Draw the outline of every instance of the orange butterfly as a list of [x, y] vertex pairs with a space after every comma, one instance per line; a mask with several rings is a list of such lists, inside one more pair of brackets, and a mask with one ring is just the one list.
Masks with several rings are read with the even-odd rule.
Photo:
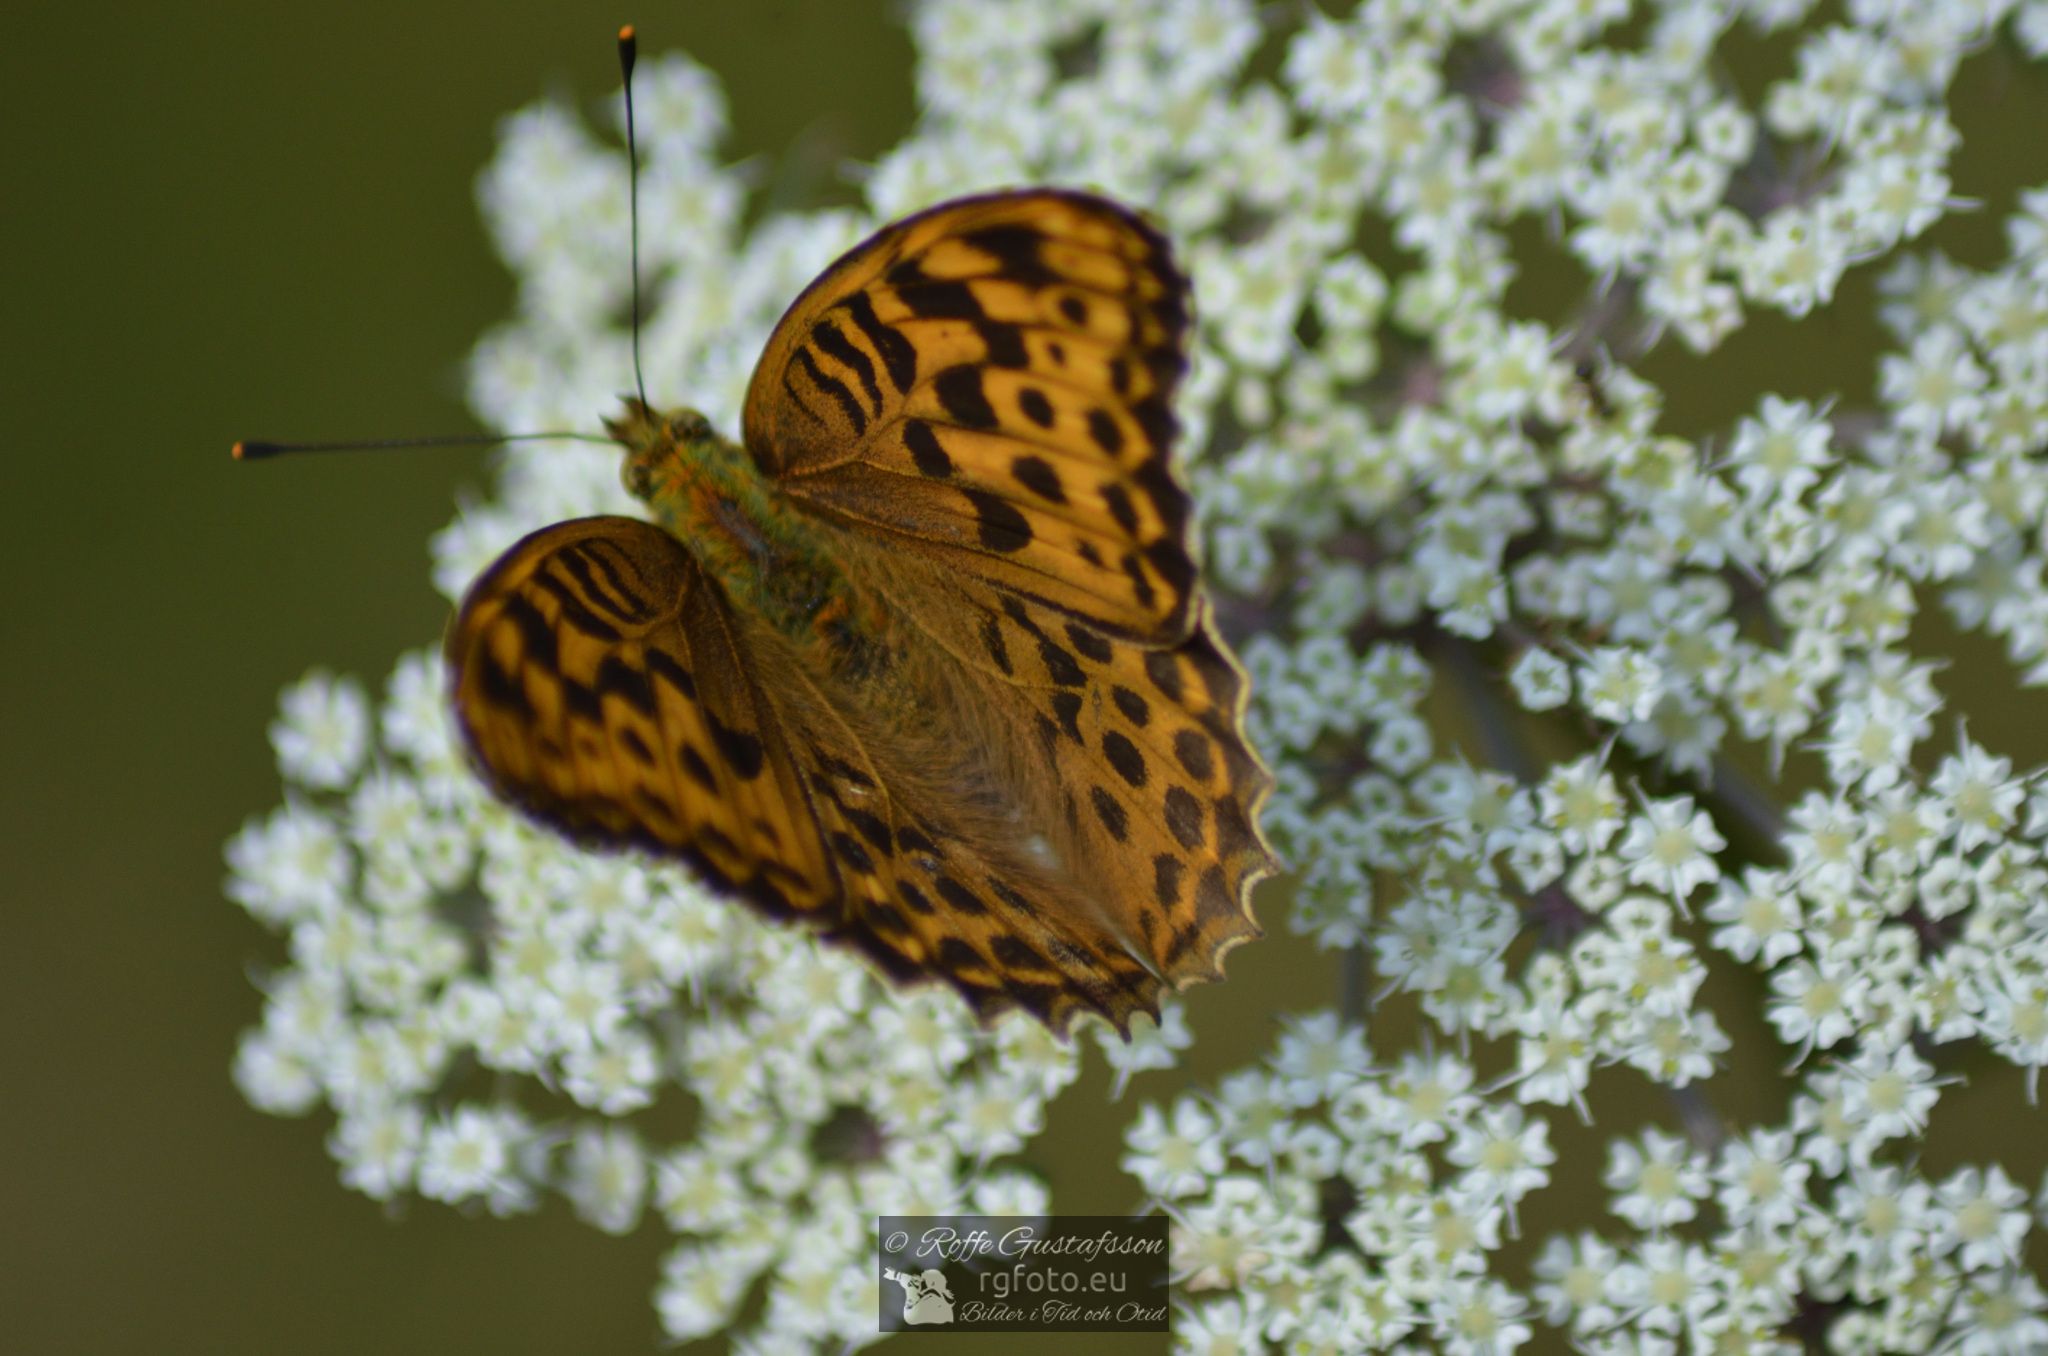
[[1256, 821], [1271, 778], [1242, 734], [1246, 681], [1213, 625], [1188, 546], [1189, 500], [1170, 470], [1171, 397], [1184, 369], [1189, 290], [1161, 236], [1116, 203], [1082, 193], [1033, 189], [954, 200], [883, 229], [825, 270], [780, 320], [749, 387], [740, 446], [719, 437], [696, 412], [659, 413], [635, 398], [607, 428], [627, 452], [623, 479], [656, 521], [606, 515], [565, 522], [527, 536], [474, 583], [446, 640], [454, 710], [483, 779], [505, 800], [578, 842], [668, 855], [774, 916], [798, 918], [864, 953], [896, 980], [944, 979], [986, 1017], [1015, 1005], [1063, 1033], [1077, 1013], [1097, 1012], [1122, 1030], [1168, 986], [1219, 977], [1222, 953], [1258, 933], [1247, 894], [1275, 865]]

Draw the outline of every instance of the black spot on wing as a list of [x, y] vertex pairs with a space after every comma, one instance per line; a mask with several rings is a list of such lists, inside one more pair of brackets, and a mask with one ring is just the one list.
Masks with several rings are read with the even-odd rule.
[[1050, 503], [1065, 504], [1066, 496], [1058, 474], [1049, 462], [1035, 455], [1024, 455], [1014, 459], [1011, 468], [1012, 475], [1023, 486]]
[[990, 941], [990, 948], [996, 959], [1006, 967], [1044, 972], [1053, 968], [1047, 958], [1020, 938], [1007, 934], [999, 934]]
[[1210, 920], [1232, 916], [1237, 913], [1236, 905], [1230, 894], [1222, 869], [1212, 865], [1204, 871], [1198, 882], [1195, 897], [1197, 919]]
[[880, 356], [892, 384], [899, 393], [907, 392], [916, 380], [916, 348], [906, 337], [880, 320], [867, 293], [863, 291], [854, 293], [841, 304]]
[[849, 388], [835, 377], [828, 376], [811, 356], [808, 348], [798, 348], [792, 365], [802, 370], [814, 388], [828, 396], [838, 404], [856, 436], [864, 434], [868, 423], [868, 414]]
[[922, 420], [908, 419], [903, 423], [903, 440], [917, 470], [923, 475], [933, 478], [945, 478], [952, 474], [955, 466], [929, 425]]
[[612, 614], [629, 622], [642, 622], [652, 615], [652, 603], [628, 585], [606, 554], [592, 548], [592, 543], [569, 543], [557, 552], [555, 559], [573, 575], [586, 597]]
[[597, 723], [602, 723], [603, 716], [601, 699], [593, 688], [561, 674], [559, 680], [563, 703], [571, 713]]
[[667, 683], [688, 700], [696, 699], [696, 686], [693, 675], [664, 650], [647, 649], [644, 656], [647, 668], [651, 675]]
[[1020, 409], [1027, 419], [1042, 429], [1050, 429], [1055, 421], [1055, 411], [1049, 400], [1043, 392], [1033, 387], [1023, 387], [1019, 393], [1018, 400]]
[[1130, 410], [1153, 448], [1167, 448], [1178, 433], [1178, 423], [1163, 393], [1155, 393], [1135, 403]]
[[685, 742], [679, 745], [679, 757], [686, 774], [704, 790], [715, 793], [719, 788], [712, 769], [695, 747]]
[[1156, 688], [1171, 702], [1180, 703], [1183, 695], [1183, 680], [1179, 666], [1171, 653], [1163, 650], [1148, 651], [1143, 661], [1148, 677]]
[[1067, 622], [1065, 632], [1074, 649], [1092, 662], [1099, 664], [1107, 664], [1113, 656], [1112, 646], [1106, 638], [1077, 622]]
[[1119, 732], [1112, 730], [1102, 736], [1102, 750], [1109, 763], [1127, 783], [1135, 788], [1145, 785], [1148, 774], [1143, 756], [1133, 743]]
[[1124, 437], [1120, 427], [1112, 415], [1101, 409], [1090, 410], [1087, 420], [1088, 429], [1091, 437], [1103, 452], [1113, 457], [1119, 454], [1124, 444]]
[[942, 370], [934, 379], [934, 390], [941, 405], [948, 415], [962, 426], [977, 429], [994, 428], [998, 422], [997, 416], [985, 393], [980, 365], [960, 364]]
[[[898, 908], [884, 901], [868, 901], [861, 905], [861, 916], [875, 929], [901, 935], [910, 931], [909, 921]], [[890, 967], [885, 960], [884, 968], [900, 981], [916, 974], [914, 965], [902, 972]], [[884, 953], [900, 963], [903, 957], [893, 951]], [[870, 948], [869, 955], [874, 955], [874, 949]]]
[[986, 615], [983, 620], [980, 633], [983, 645], [991, 660], [1004, 676], [1012, 676], [1013, 668], [1002, 634], [1000, 623], [993, 615]]
[[985, 315], [968, 282], [957, 281], [925, 281], [899, 288], [899, 297], [916, 316], [927, 319], [958, 319], [979, 320]]
[[859, 808], [841, 806], [840, 812], [876, 849], [887, 852], [893, 849], [893, 835], [888, 825], [879, 816]]
[[1001, 276], [1035, 287], [1057, 283], [1060, 277], [1042, 262], [1039, 249], [1044, 236], [1035, 228], [1017, 224], [1006, 224], [982, 228], [962, 236], [966, 243], [996, 259], [1001, 266]]
[[1256, 841], [1254, 833], [1237, 798], [1232, 796], [1223, 796], [1216, 800], [1213, 807], [1217, 827], [1218, 853], [1226, 861], [1233, 860], [1252, 848]]
[[535, 713], [523, 685], [513, 673], [507, 671], [486, 648], [479, 647], [473, 661], [476, 667], [479, 688], [486, 702], [492, 706], [512, 713], [523, 721], [531, 721]]
[[879, 411], [883, 401], [873, 362], [846, 337], [834, 320], [828, 316], [814, 324], [810, 336], [811, 342], [820, 350], [853, 372], [867, 395], [870, 406]]
[[1035, 905], [1025, 896], [1000, 878], [990, 877], [988, 882], [990, 886], [999, 897], [1013, 908], [1035, 915], [1038, 911]]
[[760, 739], [753, 733], [727, 726], [708, 710], [705, 715], [712, 733], [714, 742], [737, 776], [744, 780], [752, 780], [760, 774], [765, 760], [765, 751]]
[[1168, 789], [1165, 798], [1166, 823], [1170, 831], [1183, 847], [1193, 849], [1201, 846], [1204, 840], [1203, 807], [1198, 799], [1183, 788], [1174, 786]]
[[559, 667], [558, 643], [554, 630], [531, 601], [520, 593], [509, 593], [504, 596], [501, 603], [502, 613], [519, 632], [523, 654], [529, 661], [545, 669], [553, 670]]
[[979, 542], [986, 549], [1006, 554], [1020, 551], [1030, 544], [1034, 536], [1029, 522], [1019, 510], [1000, 497], [983, 491], [968, 489], [962, 491], [969, 501], [976, 515]]
[[873, 875], [875, 870], [873, 859], [857, 840], [841, 830], [831, 835], [831, 845], [837, 858], [858, 875]]
[[1094, 786], [1090, 788], [1091, 802], [1101, 823], [1113, 839], [1119, 842], [1126, 841], [1128, 827], [1126, 814], [1120, 803], [1102, 787]]
[[967, 887], [950, 877], [942, 874], [935, 878], [934, 887], [946, 902], [962, 912], [973, 914], [984, 914], [989, 910], [987, 903]]
[[860, 769], [821, 750], [813, 749], [813, 757], [817, 766], [835, 778], [859, 787], [871, 787], [875, 785], [873, 779]]
[[1155, 899], [1164, 908], [1171, 910], [1178, 900], [1184, 867], [1181, 861], [1170, 854], [1160, 854], [1154, 858], [1155, 876]]
[[1138, 556], [1131, 552], [1125, 552], [1120, 559], [1120, 567], [1131, 583], [1133, 596], [1141, 608], [1150, 609], [1157, 594]]
[[[563, 621], [591, 639], [607, 642], [621, 640], [621, 633], [611, 623], [600, 617], [566, 581], [556, 576], [552, 569], [541, 568], [529, 576], [531, 583], [549, 594], [556, 602], [561, 611]], [[518, 594], [507, 594], [507, 606], [514, 597]]]
[[1054, 693], [1051, 704], [1059, 723], [1059, 728], [1078, 745], [1084, 742], [1078, 726], [1078, 717], [1082, 704], [1080, 694], [1069, 692]]
[[1071, 653], [1056, 644], [1048, 637], [1041, 635], [1039, 639], [1039, 655], [1052, 682], [1063, 687], [1075, 687], [1084, 685], [1088, 679]]
[[1174, 594], [1184, 596], [1193, 586], [1196, 572], [1192, 559], [1178, 541], [1170, 537], [1163, 537], [1143, 548], [1143, 554]]
[[1213, 774], [1213, 761], [1210, 743], [1206, 737], [1194, 730], [1183, 729], [1174, 735], [1173, 744], [1176, 757], [1186, 771], [1198, 781], [1207, 782]]
[[1190, 500], [1185, 491], [1173, 481], [1165, 455], [1154, 455], [1143, 462], [1131, 474], [1141, 491], [1149, 496], [1160, 515], [1169, 535], [1178, 537], [1186, 526], [1190, 511]]
[[997, 367], [1014, 369], [1028, 366], [1029, 356], [1020, 328], [1011, 324], [983, 320], [976, 325], [977, 334], [983, 341], [988, 362]]
[[623, 699], [642, 715], [652, 718], [656, 715], [655, 697], [645, 671], [629, 664], [615, 654], [608, 654], [601, 661], [596, 675], [595, 690], [600, 695], [615, 695]]
[[1111, 481], [1101, 487], [1101, 496], [1105, 506], [1121, 529], [1128, 535], [1136, 535], [1138, 522], [1135, 511], [1128, 494], [1120, 484]]
[[1112, 688], [1112, 700], [1118, 709], [1133, 726], [1143, 729], [1149, 722], [1149, 705], [1140, 695], [1118, 684]]
[[947, 936], [940, 941], [936, 954], [939, 964], [947, 970], [974, 969], [986, 969], [986, 962], [971, 946], [957, 937]]

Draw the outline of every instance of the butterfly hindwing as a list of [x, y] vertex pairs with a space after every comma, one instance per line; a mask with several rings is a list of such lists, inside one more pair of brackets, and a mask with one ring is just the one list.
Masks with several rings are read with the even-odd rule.
[[957, 200], [888, 227], [837, 263], [797, 300], [775, 330], [748, 392], [744, 440], [762, 468], [805, 508], [848, 527], [913, 546], [962, 572], [1092, 621], [1108, 632], [1151, 641], [1178, 640], [1190, 629], [1196, 574], [1186, 546], [1188, 499], [1169, 468], [1176, 427], [1170, 401], [1186, 365], [1187, 288], [1163, 237], [1126, 209], [1089, 194], [1035, 189]]
[[1256, 822], [1272, 779], [1242, 733], [1247, 682], [1215, 630], [1206, 601], [1197, 599], [1193, 631], [1178, 644], [1150, 647], [1114, 636], [1056, 610], [969, 580], [898, 566], [895, 586], [904, 616], [954, 661], [999, 717], [994, 724], [1021, 734], [1010, 760], [1022, 769], [1020, 780], [1053, 788], [1047, 818], [1066, 827], [1060, 846], [1067, 875], [1085, 884], [1123, 920], [1122, 933], [1147, 967], [1175, 985], [1221, 976], [1220, 956], [1237, 943], [1259, 935], [1249, 907], [1249, 891], [1276, 866]]
[[966, 705], [927, 700], [908, 704], [832, 689], [831, 683], [793, 669], [779, 675], [775, 690], [804, 712], [790, 715], [814, 743], [797, 749], [827, 842], [840, 866], [847, 902], [829, 939], [853, 945], [899, 982], [942, 980], [961, 994], [984, 1019], [1017, 1007], [1061, 1033], [1079, 1013], [1093, 1012], [1124, 1030], [1134, 1012], [1156, 1012], [1161, 979], [1113, 921], [1115, 911], [1029, 850], [1019, 811], [1028, 803], [1022, 787], [989, 777], [987, 764], [962, 754], [977, 745]]
[[455, 712], [480, 773], [502, 797], [566, 835], [591, 845], [639, 847], [687, 859], [710, 877], [777, 913], [817, 914], [838, 906], [836, 874], [777, 716], [762, 691], [724, 599], [673, 535], [639, 519], [605, 516], [568, 521], [536, 532], [515, 545], [473, 585], [447, 637], [446, 655]]

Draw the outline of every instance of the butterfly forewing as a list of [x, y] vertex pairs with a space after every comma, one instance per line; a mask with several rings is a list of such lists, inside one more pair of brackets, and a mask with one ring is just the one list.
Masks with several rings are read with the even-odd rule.
[[565, 522], [532, 534], [510, 549], [472, 588], [446, 640], [455, 711], [482, 775], [504, 798], [571, 837], [601, 846], [636, 846], [689, 859], [709, 876], [778, 912], [814, 913], [838, 904], [836, 872], [778, 722], [754, 675], [735, 620], [714, 586], [674, 536], [640, 519], [606, 516]]
[[1196, 571], [1186, 548], [1187, 498], [1168, 467], [1175, 424], [1169, 401], [1185, 367], [1188, 292], [1163, 238], [1129, 211], [1097, 197], [1046, 189], [957, 200], [887, 228], [836, 264], [799, 298], [777, 328], [750, 387], [744, 417], [745, 443], [800, 504], [854, 528], [889, 535], [1007, 590], [1050, 604], [1116, 634], [1152, 641], [1179, 640], [1189, 629]]

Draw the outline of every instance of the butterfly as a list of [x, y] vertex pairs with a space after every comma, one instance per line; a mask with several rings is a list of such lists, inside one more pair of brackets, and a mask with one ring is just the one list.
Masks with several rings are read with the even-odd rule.
[[1086, 1012], [1124, 1030], [1168, 988], [1220, 977], [1223, 953], [1258, 934], [1248, 894], [1276, 865], [1257, 821], [1272, 779], [1243, 733], [1247, 681], [1215, 625], [1189, 545], [1190, 501], [1171, 467], [1174, 391], [1185, 370], [1191, 297], [1163, 236], [1123, 206], [1082, 192], [1035, 188], [956, 199], [887, 226], [840, 258], [800, 295], [774, 329], [749, 386], [737, 445], [693, 411], [661, 412], [632, 397], [606, 428], [625, 451], [624, 481], [653, 519], [598, 515], [542, 528], [508, 549], [470, 588], [444, 644], [454, 714], [477, 771], [499, 797], [581, 845], [640, 849], [684, 863], [709, 885], [860, 951], [894, 981], [950, 984], [983, 1019], [1018, 1008], [1062, 1034]]

